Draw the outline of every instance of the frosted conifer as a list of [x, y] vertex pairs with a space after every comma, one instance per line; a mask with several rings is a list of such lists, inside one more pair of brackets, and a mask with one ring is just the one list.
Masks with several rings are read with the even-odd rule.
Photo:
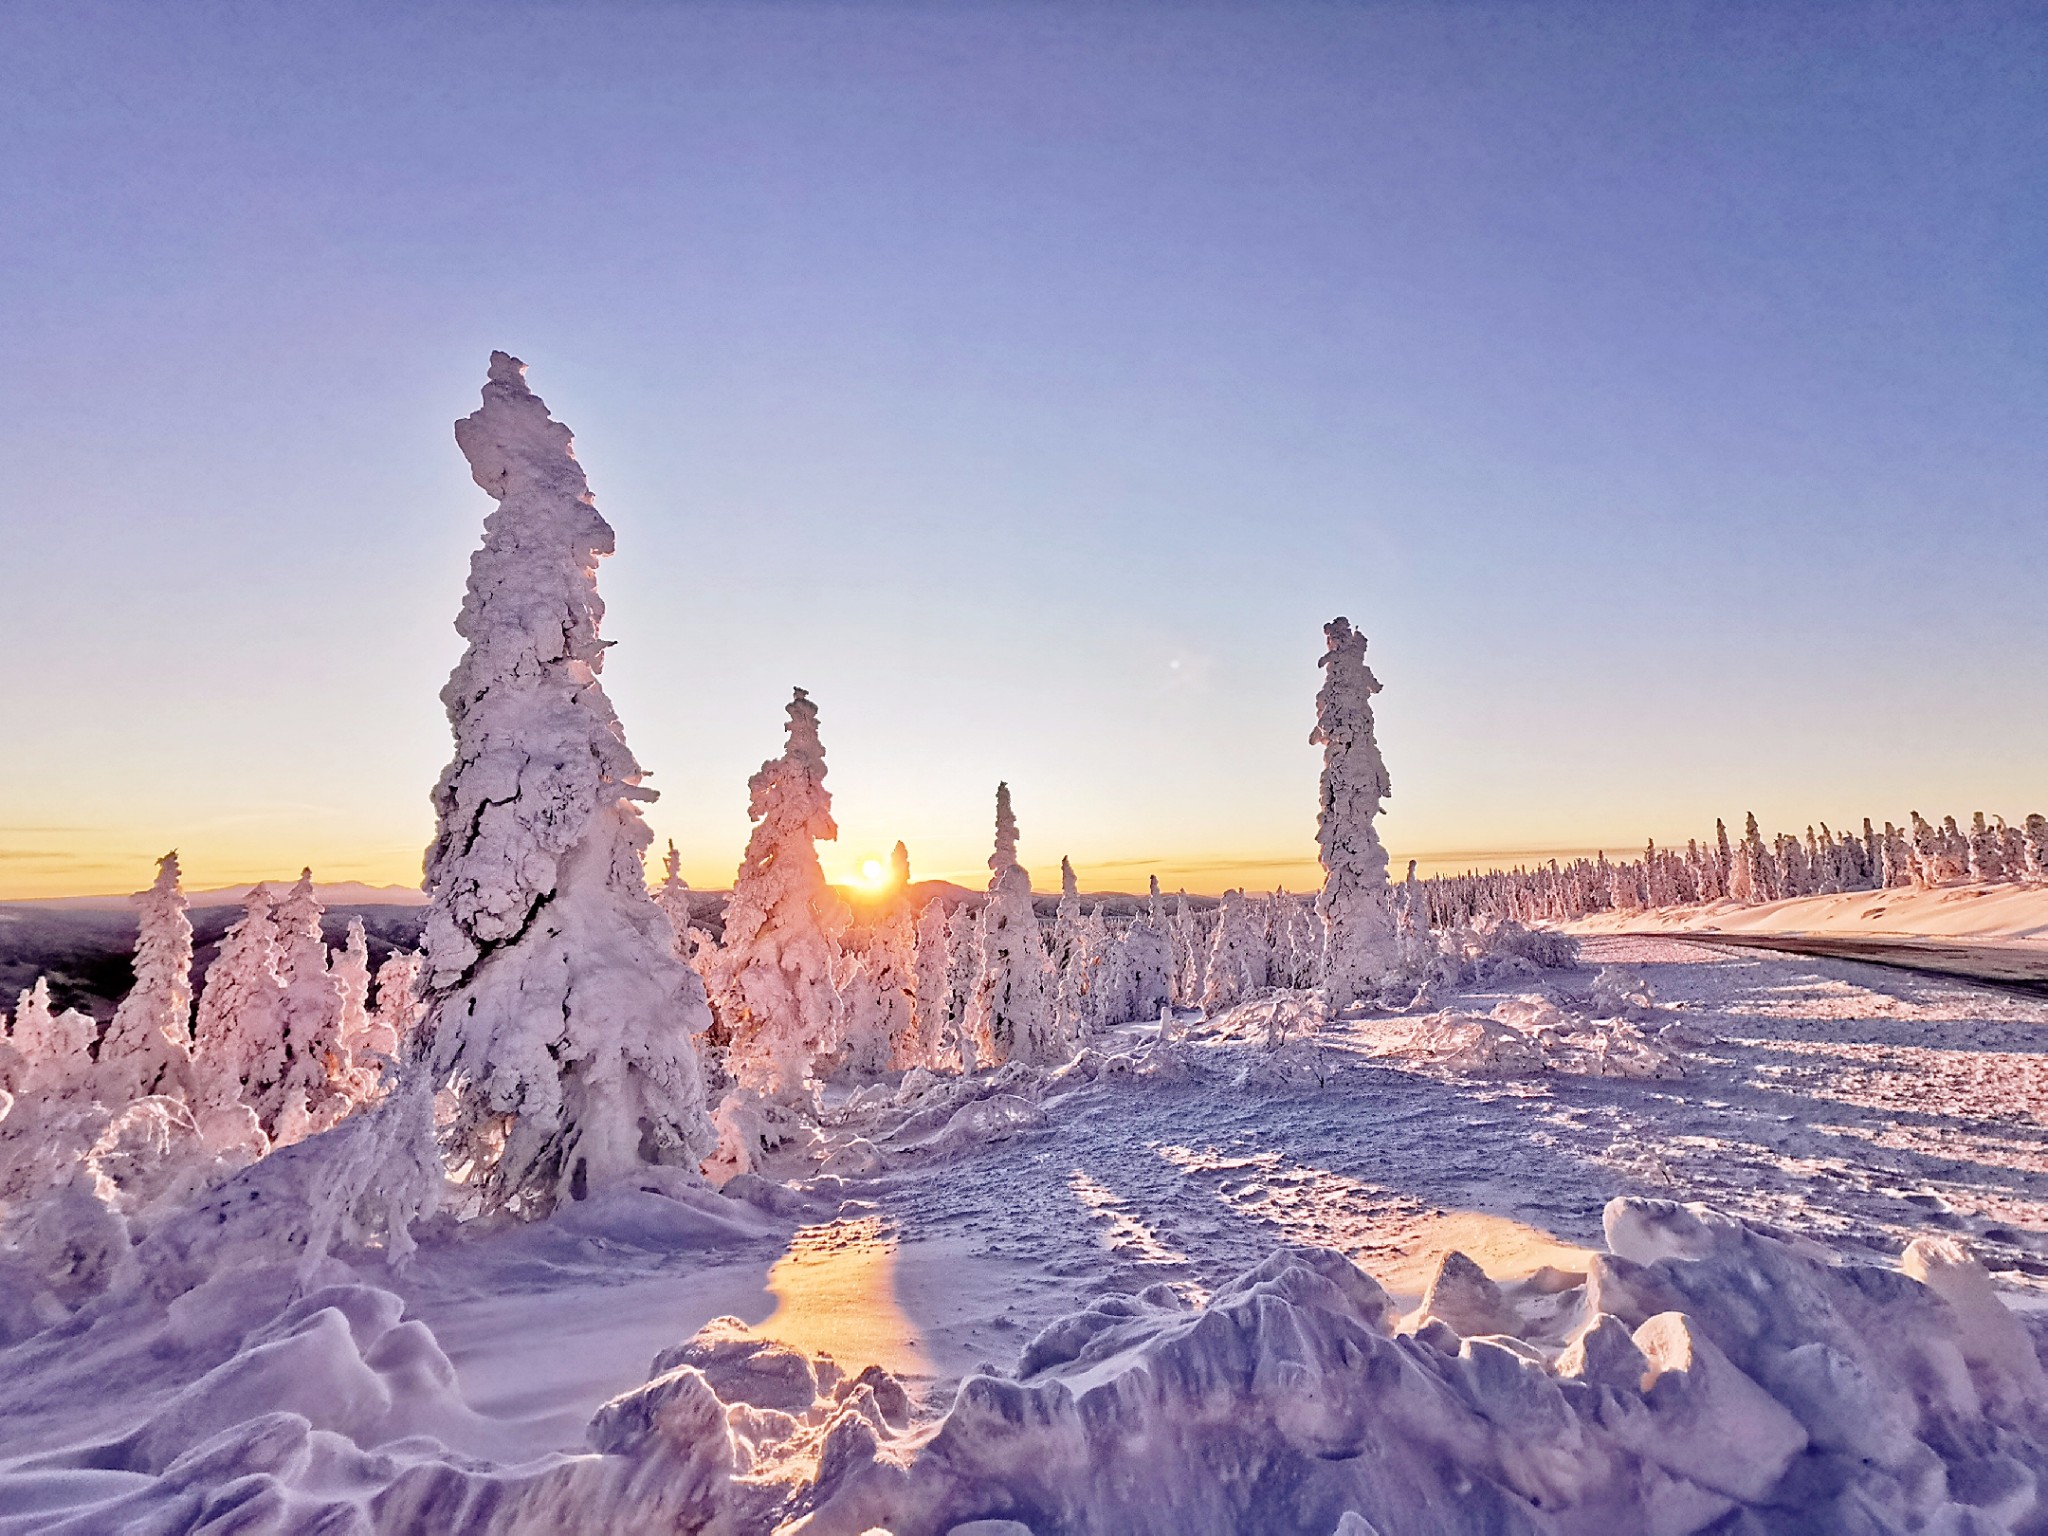
[[283, 1008], [284, 987], [277, 968], [277, 928], [269, 886], [259, 883], [246, 896], [243, 914], [225, 935], [215, 959], [208, 968], [196, 1011], [194, 1073], [201, 1102], [211, 1107], [275, 1105], [286, 1065]]
[[1056, 908], [1049, 955], [1055, 991], [1054, 1007], [1059, 1029], [1070, 1038], [1077, 1037], [1084, 1025], [1084, 996], [1088, 987], [1082, 942], [1083, 921], [1077, 881], [1069, 859], [1064, 856], [1061, 861], [1062, 894]]
[[1170, 1004], [1172, 956], [1167, 929], [1167, 918], [1156, 875], [1151, 878], [1148, 902], [1123, 937], [1122, 956], [1129, 1017], [1134, 1020], [1157, 1020], [1162, 1009]]
[[1988, 826], [1984, 812], [1973, 813], [1972, 824], [1967, 836], [1967, 872], [1970, 879], [1977, 882], [1991, 882], [2001, 880], [2005, 875], [2003, 840]]
[[596, 564], [614, 549], [614, 533], [596, 509], [567, 431], [526, 386], [522, 362], [494, 352], [481, 406], [454, 429], [476, 483], [494, 499], [456, 626], [469, 645], [443, 692], [456, 753], [433, 793], [438, 829], [427, 855], [422, 991], [429, 1011], [416, 1037], [455, 1098], [449, 1148], [482, 1207], [543, 1209], [656, 1163], [696, 1170], [715, 1143], [692, 1039], [710, 1025], [702, 981], [674, 955], [668, 921], [647, 894], [642, 861], [650, 836], [636, 802], [653, 799], [599, 678], [604, 658]]
[[983, 966], [983, 910], [961, 904], [951, 915], [946, 926], [949, 963], [949, 997], [947, 1031], [940, 1048], [950, 1047], [959, 1055], [961, 1071], [973, 1074], [979, 1063], [975, 1041], [968, 1021], [973, 999], [979, 990]]
[[47, 979], [39, 977], [32, 987], [20, 992], [10, 1040], [21, 1059], [17, 1082], [18, 1092], [60, 1098], [80, 1093], [90, 1086], [95, 1068], [90, 1053], [98, 1028], [90, 1016], [74, 1008], [53, 1014]]
[[710, 965], [716, 1007], [732, 1038], [731, 1061], [742, 1086], [777, 1094], [793, 1093], [806, 1080], [817, 1057], [841, 1045], [842, 1003], [834, 978], [841, 938], [851, 922], [850, 911], [825, 880], [814, 843], [837, 838], [816, 707], [799, 687], [787, 708], [786, 749], [749, 779], [750, 811], [754, 826], [725, 911], [724, 941]]
[[375, 972], [375, 1005], [360, 1045], [354, 1052], [360, 1064], [362, 1057], [380, 1055], [396, 1061], [426, 1011], [418, 992], [422, 957], [415, 951], [402, 951], [389, 954]]
[[369, 1000], [372, 977], [366, 932], [360, 916], [350, 916], [343, 946], [330, 953], [329, 971], [341, 994], [339, 1037], [343, 1058], [353, 1069], [357, 1052], [362, 1050], [370, 1024]]
[[673, 932], [675, 953], [687, 962], [693, 959], [702, 936], [692, 925], [688, 885], [680, 873], [680, 855], [674, 842], [669, 840], [663, 860], [664, 878], [654, 895], [655, 902], [668, 918]]
[[918, 1065], [932, 1067], [938, 1061], [943, 1042], [957, 1029], [961, 994], [952, 986], [949, 920], [943, 904], [935, 899], [928, 901], [916, 921], [911, 1034], [903, 1044], [897, 1064], [905, 1068]]
[[2024, 827], [2025, 848], [2023, 870], [2026, 879], [2033, 882], [2048, 881], [2048, 818], [2038, 813], [2031, 813], [2025, 818]]
[[969, 1020], [982, 1065], [998, 1065], [1014, 1060], [1036, 1065], [1052, 1064], [1065, 1056], [1065, 1043], [1047, 997], [1047, 959], [1032, 903], [1028, 872], [1016, 861], [1017, 827], [1006, 782], [997, 788], [995, 847], [989, 862], [992, 875], [982, 921], [982, 966]]
[[138, 896], [139, 926], [134, 962], [134, 984], [115, 1011], [99, 1049], [98, 1090], [102, 1101], [113, 1108], [154, 1093], [188, 1098], [191, 1090], [192, 990], [193, 936], [175, 850], [161, 858], [152, 888]]
[[923, 1064], [914, 1027], [913, 1002], [916, 989], [917, 937], [916, 920], [907, 892], [909, 882], [907, 849], [899, 840], [892, 853], [891, 874], [880, 908], [873, 916], [866, 946], [854, 959], [846, 995], [846, 1045], [841, 1059], [846, 1071], [873, 1077], [891, 1069]]
[[324, 909], [314, 892], [309, 869], [277, 907], [277, 969], [284, 988], [281, 1002], [285, 1063], [280, 1081], [264, 1095], [248, 1100], [267, 1130], [276, 1125], [287, 1101], [295, 1097], [309, 1119], [308, 1132], [330, 1126], [346, 1108], [346, 1062], [342, 1042], [343, 989], [330, 970], [321, 925]]
[[1222, 898], [1217, 925], [1211, 942], [1202, 1001], [1203, 1008], [1212, 1013], [1250, 999], [1266, 982], [1266, 952], [1258, 913], [1241, 890], [1227, 890]]
[[1390, 779], [1375, 740], [1371, 698], [1382, 688], [1365, 662], [1367, 640], [1341, 616], [1325, 626], [1324, 680], [1317, 697], [1317, 723], [1309, 741], [1324, 748], [1317, 841], [1326, 879], [1318, 906], [1326, 929], [1325, 978], [1332, 1008], [1344, 1007], [1369, 992], [1396, 963], [1395, 936], [1388, 896], [1387, 856], [1373, 825], [1390, 790]]

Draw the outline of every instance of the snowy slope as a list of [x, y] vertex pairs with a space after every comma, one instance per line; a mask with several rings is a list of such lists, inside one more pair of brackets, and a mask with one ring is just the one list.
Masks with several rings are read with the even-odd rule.
[[2011, 941], [2048, 944], [2048, 886], [2001, 883], [1930, 889], [1905, 888], [1792, 898], [1751, 907], [1725, 901], [1702, 907], [1669, 908], [1635, 913], [1600, 912], [1565, 925], [1566, 931], [1584, 934], [1627, 932], [1719, 932], [1761, 934], [1803, 933], [1869, 937], [1886, 936]]

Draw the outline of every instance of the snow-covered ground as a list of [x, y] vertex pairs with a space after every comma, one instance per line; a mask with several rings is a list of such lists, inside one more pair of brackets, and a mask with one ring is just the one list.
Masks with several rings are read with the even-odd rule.
[[[918, 1080], [829, 1102], [820, 1138], [716, 1195], [613, 1194], [537, 1223], [429, 1233], [411, 1269], [230, 1270], [167, 1304], [139, 1295], [0, 1353], [0, 1531], [680, 1530], [940, 1533], [987, 1516], [1036, 1532], [2034, 1530], [2048, 1517], [2048, 1398], [2033, 1351], [2048, 1309], [2048, 1003], [1950, 980], [1654, 938], [1591, 938], [1583, 966], [1433, 1000], [1430, 1011], [1324, 1022], [1300, 999], [1258, 1002], [1162, 1043], [1154, 1026], [1122, 1030], [1066, 1069]], [[1939, 1245], [1905, 1262], [1950, 1300], [1893, 1275], [1911, 1238], [1961, 1237], [2033, 1333], [1990, 1310]], [[1784, 1242], [1649, 1206], [1602, 1213], [1616, 1195], [1702, 1202]], [[1598, 1309], [1619, 1316], [1567, 1348]]]
[[1791, 898], [1753, 906], [1724, 901], [1705, 905], [1632, 912], [1601, 911], [1565, 925], [1568, 931], [1584, 934], [1659, 931], [1721, 932], [1762, 935], [1814, 934], [1853, 937], [1901, 937], [2039, 944], [2048, 957], [2048, 885], [1995, 883], [1922, 889], [1899, 888]]

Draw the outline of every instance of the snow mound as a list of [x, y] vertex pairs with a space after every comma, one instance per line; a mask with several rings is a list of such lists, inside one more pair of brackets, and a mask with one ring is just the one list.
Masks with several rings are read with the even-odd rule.
[[1456, 1075], [1521, 1076], [1551, 1073], [1626, 1079], [1676, 1078], [1683, 1075], [1682, 1050], [1701, 1041], [1697, 1033], [1678, 1025], [1661, 1025], [1620, 1017], [1592, 1017], [1562, 1010], [1554, 1000], [1534, 994], [1501, 1001], [1488, 1015], [1446, 1009], [1424, 1017], [1374, 1051], [1376, 1057], [1401, 1061]]
[[1550, 1533], [1792, 1529], [1984, 1532], [2033, 1529], [2048, 1512], [2048, 1407], [2033, 1349], [1974, 1261], [1949, 1239], [1915, 1245], [1902, 1270], [1829, 1262], [1700, 1207], [1618, 1199], [1606, 1215], [1611, 1249], [1571, 1293], [1577, 1328], [1555, 1357], [1507, 1332], [1460, 1337], [1449, 1315], [1477, 1328], [1512, 1326], [1515, 1313], [1485, 1274], [1459, 1255], [1439, 1263], [1421, 1332], [1393, 1333], [1385, 1293], [1341, 1255], [1326, 1249], [1282, 1249], [1193, 1311], [1168, 1286], [1104, 1300], [1043, 1330], [1025, 1349], [1015, 1378], [973, 1376], [930, 1439], [904, 1447], [879, 1434], [864, 1466], [841, 1467], [800, 1530], [810, 1536], [866, 1531], [941, 1532], [1009, 1520], [1031, 1530], [1185, 1536], [1246, 1530], [1318, 1536], [1341, 1530]]

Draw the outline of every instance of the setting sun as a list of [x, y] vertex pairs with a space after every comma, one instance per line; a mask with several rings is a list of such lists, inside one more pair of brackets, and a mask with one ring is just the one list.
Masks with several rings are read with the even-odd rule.
[[863, 883], [878, 888], [885, 882], [887, 872], [883, 862], [874, 858], [869, 858], [862, 863], [860, 873]]

